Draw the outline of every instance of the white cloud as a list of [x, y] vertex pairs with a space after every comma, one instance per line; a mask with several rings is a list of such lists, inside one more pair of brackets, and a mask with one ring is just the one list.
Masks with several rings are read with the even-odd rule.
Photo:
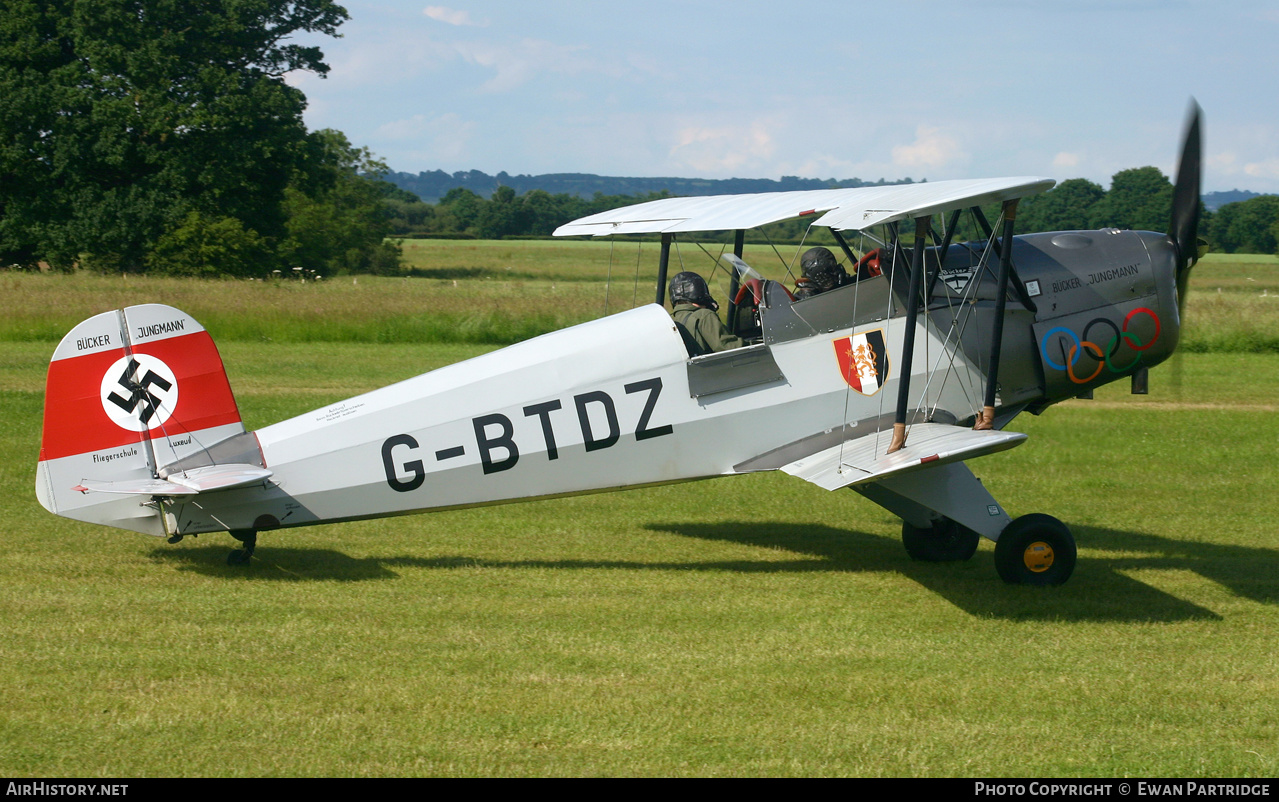
[[1243, 168], [1243, 172], [1250, 177], [1274, 179], [1279, 178], [1279, 158], [1271, 158], [1258, 162], [1253, 162], [1245, 164]]
[[915, 141], [908, 145], [896, 146], [892, 148], [892, 161], [897, 167], [936, 170], [967, 158], [967, 154], [962, 151], [957, 141], [942, 133], [940, 129], [921, 125], [917, 128]]
[[722, 173], [748, 167], [758, 168], [762, 161], [770, 158], [775, 150], [775, 142], [763, 123], [756, 121], [747, 128], [737, 127], [723, 127], [715, 128], [692, 126], [680, 129], [676, 134], [676, 144], [670, 148], [669, 155], [677, 165], [691, 168], [702, 173]]
[[467, 11], [440, 6], [429, 6], [424, 9], [424, 15], [432, 19], [454, 26], [484, 26], [488, 23], [479, 23], [472, 21]]
[[1228, 177], [1237, 177], [1243, 175], [1256, 178], [1266, 178], [1270, 179], [1279, 178], [1279, 158], [1271, 157], [1253, 161], [1247, 161], [1231, 150], [1208, 156], [1205, 161], [1206, 168], [1219, 176]]
[[585, 46], [562, 46], [541, 40], [525, 39], [517, 43], [477, 42], [458, 42], [453, 45], [456, 52], [467, 62], [492, 70], [495, 74], [478, 88], [485, 92], [503, 92], [518, 88], [540, 73], [574, 74], [596, 69], [596, 65], [581, 55]]
[[430, 129], [431, 121], [424, 115], [419, 114], [409, 118], [397, 120], [380, 125], [377, 129], [378, 136], [384, 139], [399, 140], [419, 138]]
[[344, 40], [341, 47], [334, 51], [329, 60], [332, 68], [327, 79], [321, 84], [317, 78], [311, 81], [304, 72], [302, 80], [310, 80], [307, 86], [330, 92], [346, 91], [354, 87], [365, 88], [370, 92], [385, 94], [387, 88], [414, 80], [423, 73], [437, 70], [458, 57], [450, 46], [408, 30], [388, 29], [357, 40]]
[[[356, 42], [347, 42], [331, 59], [332, 68], [326, 87], [368, 86], [382, 88], [412, 80], [425, 73], [433, 73], [459, 61], [486, 69], [492, 73], [477, 89], [484, 92], [502, 92], [518, 88], [540, 74], [574, 75], [587, 72], [612, 75], [617, 71], [601, 67], [585, 56], [586, 46], [569, 46], [528, 38], [515, 42], [494, 40], [446, 41], [431, 38], [409, 30], [385, 30]], [[318, 77], [299, 71], [289, 74], [288, 79], [294, 85], [317, 86]]]
[[1226, 173], [1233, 173], [1237, 172], [1237, 155], [1233, 152], [1228, 151], [1209, 155], [1205, 161], [1207, 168]]
[[1078, 153], [1066, 152], [1063, 151], [1056, 154], [1052, 161], [1052, 165], [1056, 168], [1064, 169], [1077, 167], [1082, 159]]

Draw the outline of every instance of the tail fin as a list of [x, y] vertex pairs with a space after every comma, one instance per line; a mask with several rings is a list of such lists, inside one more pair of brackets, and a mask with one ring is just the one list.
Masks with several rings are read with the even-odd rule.
[[105, 485], [146, 488], [158, 478], [158, 468], [206, 450], [211, 446], [245, 431], [217, 349], [208, 333], [190, 316], [169, 306], [148, 304], [100, 314], [80, 323], [61, 341], [54, 353], [47, 378], [43, 432], [36, 484], [37, 497], [47, 510], [69, 518], [118, 527], [160, 536], [167, 532], [160, 510], [141, 489], [97, 493]]

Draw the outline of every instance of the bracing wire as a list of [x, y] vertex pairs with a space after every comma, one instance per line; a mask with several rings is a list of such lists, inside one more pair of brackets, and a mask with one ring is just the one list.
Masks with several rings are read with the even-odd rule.
[[791, 263], [784, 258], [765, 230], [759, 229], [763, 233], [773, 251], [785, 268], [788, 277], [793, 285], [796, 280], [791, 267]]
[[[727, 249], [727, 243], [721, 244], [720, 252], [718, 256], [712, 256], [708, 250], [704, 247], [700, 241], [694, 241], [698, 248], [702, 250], [705, 255], [712, 260], [712, 266], [710, 275], [708, 278], [708, 283], [713, 279], [717, 269], [721, 269], [721, 262], [724, 251]], [[730, 273], [730, 281], [731, 279], [731, 271], [724, 270]]]
[[[803, 249], [808, 237], [812, 230], [812, 224], [806, 227], [800, 241], [795, 250], [796, 258], [803, 252]], [[794, 260], [792, 259], [792, 265]]]
[[[968, 375], [961, 375], [955, 366], [964, 334], [973, 316], [974, 302], [977, 288], [980, 282], [984, 267], [988, 266], [994, 247], [995, 237], [994, 232], [987, 240], [974, 268], [972, 276], [962, 292], [958, 301], [952, 303], [951, 292], [946, 293], [947, 307], [951, 314], [951, 325], [943, 344], [943, 352], [929, 373], [928, 384], [936, 373], [942, 372], [941, 384], [937, 391], [937, 402], [930, 411], [930, 415], [934, 413], [952, 373], [963, 387], [962, 391], [972, 404], [980, 407], [979, 397], [982, 389], [972, 383], [971, 370], [967, 371]], [[948, 353], [950, 358], [945, 370], [939, 372], [937, 368]], [[972, 254], [972, 249], [965, 246], [965, 250]], [[957, 305], [960, 312], [953, 311]]]

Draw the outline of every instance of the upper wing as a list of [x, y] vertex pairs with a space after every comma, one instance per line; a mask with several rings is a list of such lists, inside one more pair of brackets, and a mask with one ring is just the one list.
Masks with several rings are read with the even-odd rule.
[[662, 199], [615, 209], [575, 220], [556, 229], [554, 236], [697, 232], [752, 228], [795, 217], [825, 213], [813, 223], [837, 229], [863, 229], [873, 225], [1033, 195], [1053, 187], [1053, 179], [1030, 177], [1009, 178], [958, 180], [872, 187]]

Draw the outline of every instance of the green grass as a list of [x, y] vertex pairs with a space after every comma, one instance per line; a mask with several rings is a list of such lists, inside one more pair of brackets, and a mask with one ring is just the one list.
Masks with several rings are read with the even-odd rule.
[[604, 284], [474, 280], [464, 282], [407, 278], [345, 277], [314, 283], [287, 281], [205, 281], [152, 277], [28, 275], [0, 273], [0, 293], [7, 295], [9, 313], [0, 323], [0, 340], [56, 343], [74, 324], [94, 314], [138, 303], [163, 302], [187, 311], [211, 332], [217, 341], [272, 342], [455, 343], [461, 342], [507, 344], [600, 316], [603, 308]]
[[1279, 353], [1279, 258], [1269, 255], [1237, 254], [1211, 254], [1193, 270], [1186, 325], [1180, 347], [1187, 351], [1200, 353], [1223, 352]]
[[[1081, 547], [1078, 569], [1068, 584], [1051, 590], [1004, 586], [996, 576], [989, 542], [967, 564], [912, 564], [899, 543], [899, 521], [850, 492], [828, 493], [784, 474], [761, 474], [628, 492], [265, 533], [251, 569], [227, 567], [230, 538], [213, 534], [176, 544], [56, 518], [39, 508], [33, 490], [46, 365], [54, 342], [84, 316], [125, 304], [163, 300], [190, 312], [216, 336], [248, 427], [260, 426], [487, 351], [543, 314], [547, 325], [600, 314], [604, 288], [570, 260], [539, 277], [501, 277], [492, 270], [539, 247], [559, 260], [561, 243], [477, 243], [468, 257], [435, 254], [421, 269], [480, 268], [481, 274], [293, 284], [0, 274], [9, 309], [0, 333], [0, 532], [8, 558], [0, 566], [0, 773], [12, 776], [356, 776], [421, 775], [1273, 777], [1279, 769], [1279, 536], [1273, 488], [1279, 485], [1279, 354], [1222, 343], [1211, 353], [1185, 353], [1151, 371], [1151, 396], [1131, 397], [1122, 382], [1013, 424], [1032, 436], [1022, 448], [971, 463], [986, 485], [1015, 514], [1045, 511], [1069, 523]], [[1210, 257], [1196, 269], [1190, 326], [1274, 332], [1275, 260]], [[429, 342], [426, 320], [482, 320], [496, 327], [465, 342]], [[570, 243], [599, 258], [607, 243]], [[631, 303], [614, 286], [611, 311]]]
[[[307, 343], [450, 343], [507, 344], [652, 301], [659, 249], [653, 242], [408, 240], [404, 242], [408, 274], [404, 278], [340, 277], [318, 282], [274, 281], [201, 281], [140, 276], [40, 275], [17, 272], [0, 273], [0, 289], [7, 301], [7, 313], [0, 321], [0, 341], [56, 343], [73, 326], [93, 314], [137, 303], [163, 302], [187, 311], [212, 332], [218, 342]], [[1191, 293], [1181, 348], [1191, 352], [1279, 353], [1279, 262], [1273, 256], [1210, 255], [1192, 273]], [[671, 270], [694, 269], [709, 277], [717, 298], [725, 299], [728, 289], [726, 272], [710, 267], [726, 247], [684, 243], [673, 252]], [[748, 245], [745, 258], [768, 278], [786, 279], [785, 261], [794, 259], [796, 247]]]
[[[968, 564], [926, 565], [907, 560], [894, 518], [849, 492], [829, 493], [782, 474], [755, 475], [629, 492], [267, 533], [249, 570], [224, 565], [232, 540], [209, 535], [176, 544], [60, 519], [39, 509], [32, 490], [47, 346], [0, 342], [0, 531], [8, 550], [0, 571], [0, 699], [0, 772], [13, 776], [697, 775], [702, 776], [1273, 776], [1279, 766], [1279, 660], [1272, 645], [1279, 622], [1279, 536], [1270, 489], [1279, 484], [1279, 356], [1187, 354], [1176, 387], [1171, 364], [1151, 371], [1152, 396], [1132, 397], [1113, 384], [1091, 402], [1071, 401], [1014, 426], [1032, 435], [1025, 447], [973, 463], [985, 485], [1015, 513], [1046, 511], [1070, 523], [1080, 544], [1080, 565], [1068, 585], [1047, 590], [1003, 586], [988, 542]], [[486, 346], [231, 342], [222, 349], [248, 425], [255, 427], [485, 350]]]

